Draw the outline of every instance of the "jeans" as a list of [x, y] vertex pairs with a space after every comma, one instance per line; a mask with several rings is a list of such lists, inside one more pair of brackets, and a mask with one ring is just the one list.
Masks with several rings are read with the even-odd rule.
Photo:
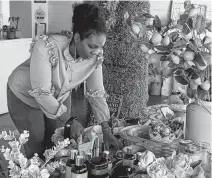
[[22, 133], [24, 129], [25, 130], [29, 131], [29, 140], [25, 145], [24, 143], [24, 148], [26, 156], [28, 159], [34, 156], [34, 153], [38, 153], [38, 154], [42, 159], [43, 157], [44, 150], [50, 148], [54, 145], [51, 141], [51, 136], [53, 135], [54, 131], [56, 128], [64, 126], [67, 121], [70, 117], [71, 107], [71, 93], [69, 96], [63, 104], [67, 106], [67, 112], [63, 114], [60, 118], [60, 120], [56, 119], [50, 119], [45, 116], [42, 111], [42, 110], [34, 108], [28, 105], [23, 102], [17, 97], [14, 94], [9, 87], [8, 85], [7, 88], [7, 98], [9, 114], [10, 114], [12, 120], [20, 133]]

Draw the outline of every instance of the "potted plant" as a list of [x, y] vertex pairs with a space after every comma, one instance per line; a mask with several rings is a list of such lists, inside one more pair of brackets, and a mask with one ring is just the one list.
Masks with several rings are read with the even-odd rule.
[[[211, 39], [208, 32], [211, 32], [211, 21], [207, 21], [203, 15], [199, 14], [198, 6], [191, 4], [189, 0], [184, 3], [185, 12], [179, 16], [181, 17], [177, 22], [170, 20], [166, 26], [162, 26], [158, 16], [153, 17], [152, 15], [146, 13], [139, 16], [132, 20], [126, 15], [126, 21], [129, 25], [129, 30], [132, 36], [134, 36], [135, 41], [133, 45], [135, 47], [139, 47], [144, 54], [145, 58], [151, 63], [155, 63], [159, 61], [167, 61], [167, 67], [171, 70], [170, 74], [174, 77], [176, 81], [187, 88], [185, 91], [183, 88], [176, 88], [181, 92], [187, 95], [191, 99], [191, 103], [187, 106], [186, 115], [186, 138], [191, 139], [198, 143], [203, 141], [211, 143]], [[143, 26], [140, 22], [153, 19], [153, 24], [148, 26]], [[145, 40], [141, 37], [145, 35], [149, 36], [148, 40]]]
[[3, 25], [2, 31], [2, 35], [4, 39], [7, 39], [7, 34], [8, 26], [7, 25]]
[[15, 34], [16, 30], [15, 27], [11, 26], [8, 26], [7, 31], [7, 38], [10, 39], [15, 39]]
[[150, 95], [159, 95], [161, 94], [162, 80], [162, 75], [160, 63], [154, 64], [150, 63], [152, 64], [149, 64], [149, 72], [150, 82], [151, 82], [149, 86], [150, 88]]
[[19, 21], [24, 18], [22, 17], [16, 16], [18, 17], [9, 17], [8, 21], [13, 23], [14, 26], [15, 24], [15, 30], [16, 28], [15, 34], [15, 38], [21, 38], [22, 34], [21, 36], [21, 32], [19, 28]]

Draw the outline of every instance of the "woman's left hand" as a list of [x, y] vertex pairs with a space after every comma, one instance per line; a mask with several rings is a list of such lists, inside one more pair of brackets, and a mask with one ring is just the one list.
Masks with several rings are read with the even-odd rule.
[[112, 145], [117, 149], [115, 150], [119, 150], [122, 149], [123, 146], [114, 135], [113, 135], [111, 130], [108, 124], [108, 122], [104, 122], [100, 125], [102, 126], [103, 138], [105, 145], [106, 149], [109, 150], [109, 146]]

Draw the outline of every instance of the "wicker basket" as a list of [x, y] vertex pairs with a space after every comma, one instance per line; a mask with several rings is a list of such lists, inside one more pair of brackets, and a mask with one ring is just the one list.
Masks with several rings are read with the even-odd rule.
[[180, 138], [174, 140], [173, 142], [169, 143], [163, 143], [151, 140], [149, 134], [149, 132], [150, 126], [142, 125], [133, 125], [135, 126], [130, 126], [123, 128], [120, 132], [120, 136], [124, 139], [133, 142], [137, 145], [140, 145], [144, 147], [148, 150], [153, 152], [154, 153], [156, 157], [167, 157], [171, 156], [174, 150], [177, 150], [179, 144]]

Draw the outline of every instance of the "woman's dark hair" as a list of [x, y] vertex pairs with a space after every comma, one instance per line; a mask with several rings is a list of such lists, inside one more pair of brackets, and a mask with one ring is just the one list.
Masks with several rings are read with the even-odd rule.
[[92, 34], [106, 34], [106, 22], [104, 18], [101, 15], [100, 9], [96, 6], [92, 4], [87, 3], [84, 3], [77, 5], [74, 7], [72, 20], [73, 26], [73, 34], [77, 33], [81, 34], [80, 35], [81, 40], [88, 37]]

